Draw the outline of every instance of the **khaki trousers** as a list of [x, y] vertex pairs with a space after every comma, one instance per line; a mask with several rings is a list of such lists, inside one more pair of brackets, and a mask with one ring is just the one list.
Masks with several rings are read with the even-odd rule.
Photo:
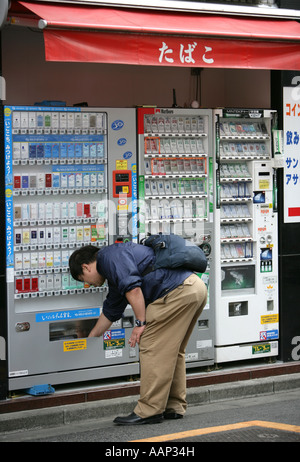
[[187, 407], [186, 398], [185, 349], [196, 322], [206, 304], [207, 290], [202, 280], [197, 275], [192, 274], [179, 286], [165, 296], [148, 305], [146, 312], [146, 318], [147, 324], [140, 341], [140, 365], [141, 369], [140, 386], [140, 398], [134, 411], [139, 416], [144, 418], [163, 413], [167, 409], [183, 415]]

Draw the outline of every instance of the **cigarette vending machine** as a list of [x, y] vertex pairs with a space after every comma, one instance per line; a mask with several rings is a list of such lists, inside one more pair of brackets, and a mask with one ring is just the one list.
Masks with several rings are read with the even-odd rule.
[[200, 275], [208, 287], [209, 293], [209, 298], [206, 306], [196, 325], [186, 350], [186, 361], [187, 367], [193, 367], [214, 364], [214, 317], [212, 297], [213, 291], [211, 287], [214, 281], [212, 260], [214, 252], [213, 235], [213, 178], [214, 174], [212, 159], [212, 111], [208, 110], [153, 108], [138, 108], [138, 133], [139, 213], [139, 238], [141, 239], [149, 234], [161, 233], [165, 234], [174, 233], [183, 237], [202, 247], [208, 258], [208, 267], [205, 274]]
[[136, 179], [136, 121], [134, 109], [122, 109], [31, 106], [27, 107], [7, 106], [4, 110], [5, 160], [7, 296], [8, 302], [8, 352], [9, 390], [31, 388], [45, 384], [58, 384], [138, 373], [138, 351], [134, 348], [129, 348], [128, 341], [134, 322], [132, 309], [128, 306], [121, 321], [116, 322], [102, 338], [86, 338], [100, 314], [103, 301], [107, 293], [106, 287], [90, 287], [76, 281], [71, 277], [68, 266], [69, 255], [76, 249], [86, 244], [93, 244], [100, 248], [121, 239], [132, 239], [132, 229], [131, 201], [136, 195], [136, 187], [132, 184]]
[[215, 111], [216, 133], [217, 193], [214, 228], [215, 240], [215, 253], [216, 353], [216, 363], [278, 355], [279, 330], [278, 323], [278, 251], [277, 228], [276, 171], [273, 167], [272, 152], [272, 127], [276, 115], [274, 111], [258, 110], [226, 109]]

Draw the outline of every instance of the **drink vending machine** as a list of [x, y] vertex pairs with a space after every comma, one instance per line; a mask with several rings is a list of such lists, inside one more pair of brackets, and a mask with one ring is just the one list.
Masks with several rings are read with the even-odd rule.
[[66, 383], [138, 373], [138, 350], [128, 347], [128, 341], [134, 322], [133, 310], [127, 306], [123, 318], [114, 324], [104, 337], [87, 339], [88, 334], [101, 313], [102, 304], [107, 292], [106, 287], [90, 287], [74, 280], [69, 273], [68, 258], [74, 250], [86, 244], [92, 244], [101, 247], [119, 240], [131, 239], [136, 233], [135, 225], [136, 221], [130, 201], [136, 200], [136, 118], [134, 109], [123, 109], [31, 106], [27, 107], [5, 106], [4, 110], [5, 162], [7, 299], [8, 303], [8, 361], [10, 390], [29, 388], [46, 384]]
[[211, 264], [214, 255], [213, 232], [213, 196], [214, 172], [212, 158], [212, 110], [152, 108], [138, 108], [138, 139], [139, 207], [139, 239], [144, 238], [148, 233], [155, 234], [160, 232], [164, 234], [174, 233], [183, 237], [202, 247], [207, 256], [209, 264], [205, 274], [200, 275], [207, 285], [209, 290], [209, 298], [206, 306], [196, 325], [186, 350], [186, 359], [187, 367], [193, 367], [214, 364], [214, 318], [212, 294], [213, 274], [213, 268]]
[[226, 109], [215, 111], [217, 176], [216, 207], [214, 215], [215, 255], [216, 353], [216, 363], [277, 355], [279, 331], [278, 322], [278, 252], [277, 229], [276, 176], [272, 156], [272, 129], [276, 115], [275, 111], [259, 110]]

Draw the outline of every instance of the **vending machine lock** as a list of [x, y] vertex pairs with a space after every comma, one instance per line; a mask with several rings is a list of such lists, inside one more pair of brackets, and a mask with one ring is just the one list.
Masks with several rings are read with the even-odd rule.
[[266, 237], [266, 240], [268, 244], [271, 244], [272, 242], [272, 235], [268, 234]]
[[207, 243], [204, 243], [199, 246], [203, 251], [207, 258], [210, 255], [211, 251], [211, 245]]
[[29, 331], [30, 329], [30, 323], [28, 322], [23, 322], [21, 323], [16, 323], [15, 328], [16, 332], [22, 332]]

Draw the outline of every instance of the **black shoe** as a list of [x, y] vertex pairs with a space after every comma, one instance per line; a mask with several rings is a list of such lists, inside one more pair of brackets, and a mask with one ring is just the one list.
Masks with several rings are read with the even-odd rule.
[[116, 424], [121, 425], [131, 425], [150, 424], [159, 423], [163, 421], [163, 414], [160, 414], [145, 418], [142, 418], [137, 415], [133, 412], [128, 416], [120, 417], [116, 417], [113, 422]]
[[183, 417], [183, 415], [175, 412], [164, 412], [163, 416], [165, 420], [169, 420], [182, 419]]

